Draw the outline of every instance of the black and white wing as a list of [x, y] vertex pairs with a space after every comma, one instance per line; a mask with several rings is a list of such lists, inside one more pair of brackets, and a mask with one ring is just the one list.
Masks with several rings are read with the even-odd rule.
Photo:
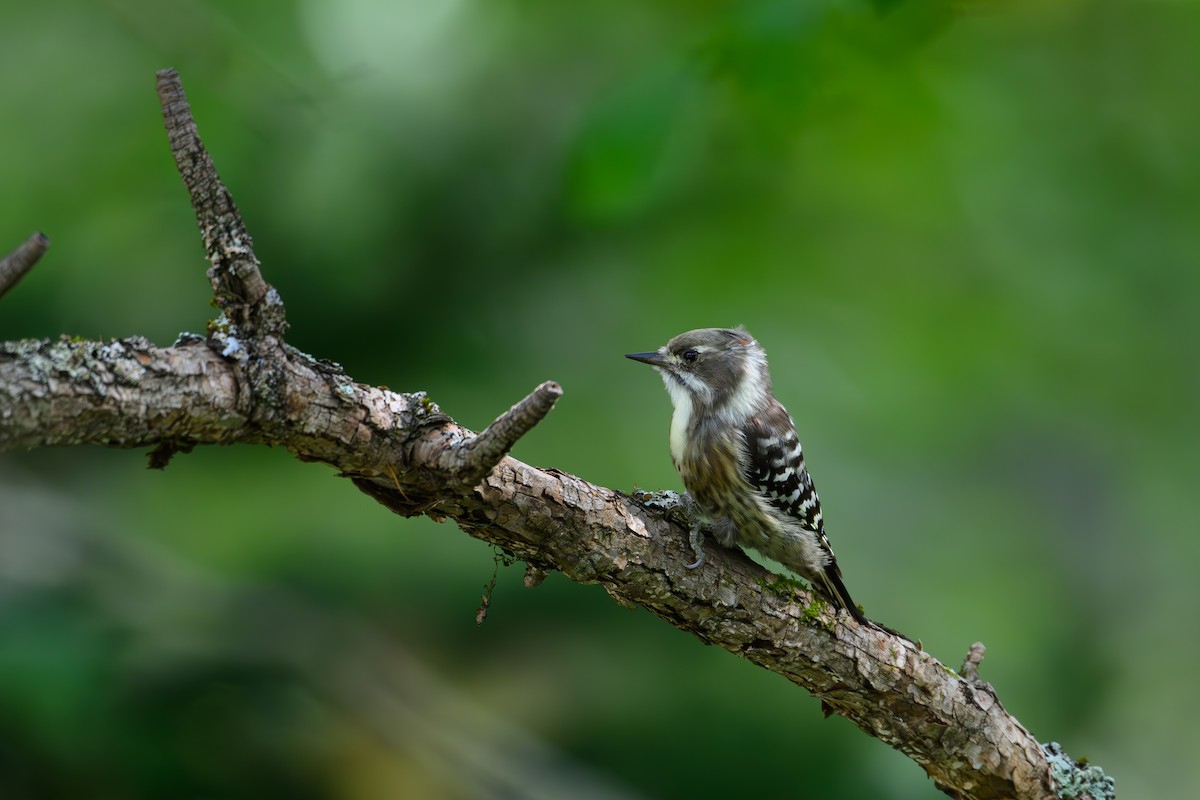
[[803, 452], [792, 421], [783, 406], [776, 401], [771, 401], [766, 412], [748, 418], [743, 433], [749, 458], [745, 477], [757, 489], [762, 492], [773, 507], [800, 522], [805, 529], [819, 533], [823, 533], [823, 521], [819, 498], [806, 468]]
[[806, 577], [815, 578], [814, 587], [861, 622], [867, 622], [844, 585], [839, 567], [825, 532], [819, 498], [806, 467], [802, 449], [791, 418], [781, 404], [773, 399], [765, 411], [748, 419], [742, 431], [748, 457], [745, 473], [746, 478], [754, 488], [761, 492], [772, 507], [798, 522], [803, 529], [812, 532], [825, 562], [823, 566], [814, 565], [803, 571]]

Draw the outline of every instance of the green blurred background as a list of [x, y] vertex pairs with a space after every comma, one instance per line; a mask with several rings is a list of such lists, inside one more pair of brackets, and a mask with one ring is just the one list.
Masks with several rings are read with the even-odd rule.
[[[621, 358], [691, 327], [744, 323], [769, 350], [778, 394], [796, 417], [848, 585], [870, 614], [908, 633], [953, 667], [976, 639], [990, 648], [981, 674], [1031, 732], [1107, 769], [1124, 797], [1200, 796], [1197, 725], [1197, 400], [1200, 10], [1194, 3], [825, 1], [298, 0], [255, 3], [57, 0], [6, 6], [0, 14], [0, 251], [42, 228], [54, 239], [49, 255], [0, 306], [0, 338], [144, 335], [163, 345], [212, 315], [197, 227], [167, 148], [153, 86], [156, 68], [179, 68], [205, 140], [251, 229], [267, 277], [284, 295], [296, 347], [341, 362], [357, 381], [428, 393], [462, 424], [478, 429], [544, 379], [560, 381], [565, 397], [513, 455], [615, 488], [679, 488], [666, 450], [669, 402], [654, 374]], [[394, 517], [321, 467], [251, 447], [199, 450], [151, 473], [140, 453], [81, 449], [0, 455], [0, 798], [696, 797], [701, 796], [940, 797], [918, 766], [839, 719], [822, 720], [817, 701], [779, 678], [558, 576], [526, 591], [519, 566], [499, 568], [489, 620], [476, 627], [478, 598], [494, 572], [494, 552], [450, 526]]]

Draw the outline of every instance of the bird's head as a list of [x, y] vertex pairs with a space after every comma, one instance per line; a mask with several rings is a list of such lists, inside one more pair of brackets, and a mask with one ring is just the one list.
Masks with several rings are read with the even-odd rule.
[[770, 393], [770, 381], [765, 353], [752, 336], [743, 329], [708, 328], [689, 331], [676, 336], [655, 351], [629, 354], [625, 357], [653, 366], [660, 373], [676, 407], [685, 401], [693, 408], [705, 408], [734, 417], [747, 417], [762, 404]]

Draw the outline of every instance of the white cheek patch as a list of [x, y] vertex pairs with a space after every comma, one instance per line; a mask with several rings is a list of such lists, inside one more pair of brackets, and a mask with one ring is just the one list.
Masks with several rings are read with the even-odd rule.
[[739, 423], [756, 413], [766, 401], [767, 395], [765, 373], [765, 364], [760, 365], [752, 362], [747, 364], [736, 391], [724, 407], [724, 413], [727, 419], [734, 423]]

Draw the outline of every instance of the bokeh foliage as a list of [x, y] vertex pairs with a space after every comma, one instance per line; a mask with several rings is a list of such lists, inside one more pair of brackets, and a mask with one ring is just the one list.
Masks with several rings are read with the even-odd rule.
[[[55, 241], [50, 254], [0, 306], [0, 337], [144, 335], [166, 344], [211, 314], [195, 223], [167, 151], [152, 85], [155, 68], [179, 68], [210, 151], [246, 218], [268, 277], [286, 299], [296, 346], [342, 363], [357, 380], [426, 391], [463, 424], [479, 428], [544, 378], [564, 384], [564, 400], [514, 455], [616, 488], [679, 486], [665, 451], [669, 403], [652, 374], [620, 358], [690, 327], [744, 323], [769, 349], [779, 394], [797, 419], [848, 584], [869, 613], [910, 634], [952, 666], [978, 638], [990, 647], [982, 674], [1033, 733], [1103, 766], [1130, 797], [1198, 795], [1200, 783], [1180, 766], [1200, 745], [1193, 718], [1197, 549], [1198, 251], [1200, 10], [1186, 3], [1025, 3], [797, 0], [620, 2], [303, 0], [260, 3], [54, 0], [5, 8], [0, 33], [3, 250], [40, 227]], [[528, 592], [516, 567], [500, 569], [488, 623], [475, 627], [475, 605], [493, 570], [493, 553], [449, 527], [392, 517], [325, 471], [275, 452], [199, 450], [152, 474], [135, 453], [75, 450], [0, 456], [0, 532], [88, 537], [158, 553], [232, 587], [270, 587], [367, 624], [417, 657], [463, 698], [539, 737], [590, 780], [651, 797], [790, 794], [900, 798], [937, 796], [916, 766], [839, 720], [822, 721], [815, 701], [778, 679], [557, 577]], [[70, 540], [83, 568], [32, 574], [21, 566], [59, 562], [17, 552], [0, 571], [0, 783], [5, 797], [472, 797], [453, 771], [377, 735], [312, 679], [269, 659], [248, 660], [232, 622], [186, 593], [151, 623], [129, 613], [111, 582], [88, 571], [94, 546]]]

